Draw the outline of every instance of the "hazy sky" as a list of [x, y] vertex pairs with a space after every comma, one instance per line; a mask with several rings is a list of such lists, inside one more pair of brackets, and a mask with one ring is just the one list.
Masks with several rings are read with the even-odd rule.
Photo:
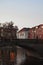
[[25, 27], [32, 27], [36, 25], [43, 24], [43, 0], [0, 0], [0, 22], [3, 22], [1, 23], [8, 21], [8, 22], [12, 20], [15, 24], [16, 25], [20, 28]]

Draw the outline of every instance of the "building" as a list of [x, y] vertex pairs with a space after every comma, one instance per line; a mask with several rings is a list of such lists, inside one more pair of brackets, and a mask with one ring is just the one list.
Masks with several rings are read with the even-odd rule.
[[43, 39], [43, 24], [40, 24], [40, 25], [33, 27], [29, 30], [28, 37], [28, 39]]
[[[17, 47], [17, 65], [21, 65], [21, 63], [23, 63], [25, 61], [26, 57], [26, 50], [20, 47]], [[17, 32], [17, 39], [28, 39], [28, 32], [30, 28], [23, 28]]]
[[30, 28], [22, 28], [21, 30], [17, 32], [17, 38], [20, 39], [28, 39], [28, 32]]
[[38, 27], [37, 33], [38, 39], [43, 39], [43, 24], [40, 24]]
[[36, 39], [37, 38], [38, 26], [34, 26], [36, 27], [32, 27], [29, 31], [28, 35], [28, 39]]

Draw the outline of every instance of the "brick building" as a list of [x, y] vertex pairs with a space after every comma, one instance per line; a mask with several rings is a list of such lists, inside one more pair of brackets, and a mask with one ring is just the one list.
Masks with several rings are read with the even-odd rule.
[[29, 31], [28, 36], [29, 39], [36, 39], [37, 37], [38, 26], [34, 26], [36, 27], [32, 27]]
[[38, 26], [38, 30], [37, 33], [38, 39], [43, 39], [43, 24], [42, 24]]
[[43, 24], [40, 24], [40, 25], [33, 27], [29, 30], [28, 37], [30, 39], [43, 39]]

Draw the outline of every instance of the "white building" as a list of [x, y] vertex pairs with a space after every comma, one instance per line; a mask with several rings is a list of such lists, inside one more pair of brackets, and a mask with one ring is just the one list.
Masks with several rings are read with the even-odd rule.
[[21, 30], [17, 32], [17, 38], [20, 39], [28, 39], [28, 36], [29, 28], [22, 28]]

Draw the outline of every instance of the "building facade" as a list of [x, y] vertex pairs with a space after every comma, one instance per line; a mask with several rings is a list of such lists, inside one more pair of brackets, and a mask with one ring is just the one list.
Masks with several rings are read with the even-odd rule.
[[28, 39], [28, 34], [29, 28], [22, 28], [21, 30], [17, 32], [17, 38], [20, 39]]
[[28, 39], [43, 39], [43, 24], [36, 26], [31, 28], [29, 31], [28, 35]]

